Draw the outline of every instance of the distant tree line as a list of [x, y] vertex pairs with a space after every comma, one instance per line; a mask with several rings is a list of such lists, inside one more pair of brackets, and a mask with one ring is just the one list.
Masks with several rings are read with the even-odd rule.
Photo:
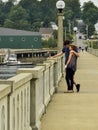
[[[39, 31], [39, 28], [42, 27], [50, 27], [50, 22], [52, 21], [56, 23], [57, 25], [57, 13], [56, 4], [57, 0], [44, 0], [40, 1], [34, 0], [21, 0], [18, 4], [17, 1], [18, 0], [9, 0], [6, 2], [4, 2], [0, 0], [0, 26], [3, 27], [18, 29], [25, 30], [35, 31]], [[71, 26], [71, 30], [73, 30], [73, 27], [78, 25], [77, 24], [76, 20], [79, 19], [83, 19], [85, 25], [88, 25], [89, 35], [92, 35], [94, 32], [94, 24], [97, 22], [98, 18], [98, 9], [91, 1], [87, 2], [84, 3], [83, 7], [81, 7], [79, 0], [64, 0], [66, 5], [64, 11], [64, 27], [66, 27], [67, 33], [70, 31], [69, 28], [69, 23]], [[85, 34], [85, 27], [83, 31]], [[17, 4], [15, 4], [16, 2]]]

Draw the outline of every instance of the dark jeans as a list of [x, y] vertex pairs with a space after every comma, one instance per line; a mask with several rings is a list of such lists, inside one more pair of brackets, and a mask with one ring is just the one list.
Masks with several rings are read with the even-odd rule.
[[68, 89], [69, 90], [73, 90], [74, 78], [74, 76], [75, 72], [70, 68], [66, 68], [66, 77], [65, 77]]

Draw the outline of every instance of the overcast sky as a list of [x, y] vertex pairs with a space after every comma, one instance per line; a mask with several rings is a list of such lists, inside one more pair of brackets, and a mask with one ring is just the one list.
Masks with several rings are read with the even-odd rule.
[[92, 1], [95, 5], [96, 6], [98, 7], [98, 0], [80, 0], [82, 6], [84, 1], [85, 2]]

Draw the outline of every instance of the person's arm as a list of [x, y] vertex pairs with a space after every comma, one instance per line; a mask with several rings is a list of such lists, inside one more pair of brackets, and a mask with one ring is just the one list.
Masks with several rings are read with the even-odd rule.
[[64, 46], [61, 52], [56, 54], [57, 55], [52, 56], [52, 58], [55, 58], [64, 54], [65, 52], [65, 48]]
[[67, 63], [66, 62], [65, 67], [66, 69], [68, 64], [69, 64], [72, 57], [73, 53], [71, 50], [70, 52]]
[[51, 57], [54, 58], [55, 58], [62, 55], [64, 53], [62, 52], [61, 52], [53, 56]]
[[79, 53], [73, 50], [70, 52], [73, 52], [78, 58], [80, 56]]

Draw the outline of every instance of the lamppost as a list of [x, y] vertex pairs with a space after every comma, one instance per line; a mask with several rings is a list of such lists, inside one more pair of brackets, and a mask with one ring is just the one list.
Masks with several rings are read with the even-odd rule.
[[76, 33], [77, 35], [77, 29], [78, 31], [77, 27], [74, 27], [73, 30], [75, 35], [74, 38], [74, 44], [78, 45], [77, 44], [77, 38]]
[[58, 0], [56, 4], [56, 6], [58, 10], [58, 42], [57, 46], [60, 52], [62, 50], [63, 46], [63, 10], [65, 6], [65, 2], [62, 0]]
[[65, 41], [66, 39], [66, 26], [65, 28]]

